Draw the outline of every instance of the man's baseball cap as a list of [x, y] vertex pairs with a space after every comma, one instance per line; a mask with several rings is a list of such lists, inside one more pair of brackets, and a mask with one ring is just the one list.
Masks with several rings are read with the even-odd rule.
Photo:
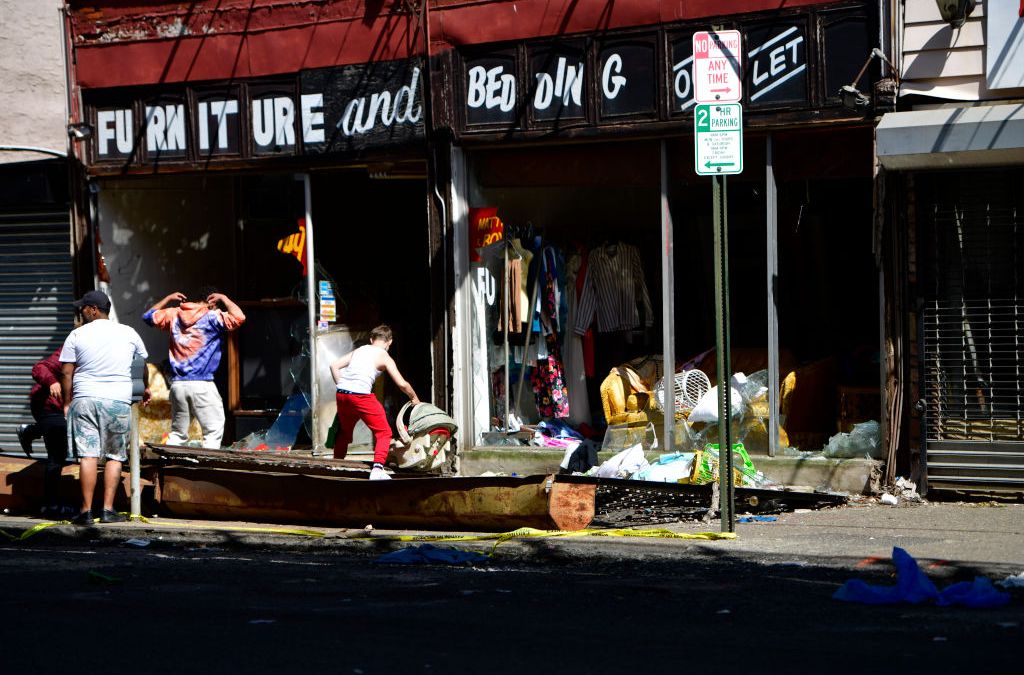
[[108, 312], [111, 306], [111, 302], [108, 296], [100, 290], [90, 290], [83, 294], [81, 298], [73, 303], [75, 309], [80, 310], [87, 306], [93, 306], [103, 312]]

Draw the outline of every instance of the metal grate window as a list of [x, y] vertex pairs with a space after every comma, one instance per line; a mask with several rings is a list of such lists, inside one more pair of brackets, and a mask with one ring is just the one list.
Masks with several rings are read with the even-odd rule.
[[936, 486], [1024, 490], [1024, 334], [1024, 273], [1020, 269], [1024, 254], [1024, 173], [1016, 171], [931, 175], [921, 201], [925, 214], [920, 241], [924, 271], [921, 304], [922, 380], [925, 405], [925, 439], [929, 485]]

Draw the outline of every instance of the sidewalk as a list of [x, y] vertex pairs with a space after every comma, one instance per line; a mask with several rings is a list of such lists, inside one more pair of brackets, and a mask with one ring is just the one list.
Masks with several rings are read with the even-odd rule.
[[[775, 522], [737, 523], [736, 538], [715, 541], [666, 538], [573, 535], [515, 538], [501, 542], [497, 549], [502, 559], [527, 559], [551, 557], [608, 558], [641, 562], [654, 558], [720, 555], [724, 553], [743, 553], [800, 564], [802, 560], [835, 561], [834, 565], [847, 566], [853, 561], [888, 561], [894, 546], [900, 546], [919, 559], [936, 561], [942, 565], [967, 566], [1007, 575], [1024, 571], [1024, 504], [962, 503], [882, 506], [870, 498], [861, 503], [835, 509], [777, 514]], [[358, 555], [375, 554], [428, 541], [438, 545], [489, 551], [497, 544], [496, 534], [484, 534], [467, 541], [444, 541], [454, 533], [354, 529], [257, 523], [203, 521], [148, 517], [145, 521], [80, 528], [68, 524], [48, 526], [17, 542], [1, 536], [0, 546], [79, 545], [91, 546], [136, 545], [147, 547], [210, 547], [292, 551], [333, 551]], [[22, 516], [0, 516], [0, 529], [16, 539], [48, 521]], [[674, 533], [721, 532], [719, 521], [685, 522], [639, 529], [661, 529]]]

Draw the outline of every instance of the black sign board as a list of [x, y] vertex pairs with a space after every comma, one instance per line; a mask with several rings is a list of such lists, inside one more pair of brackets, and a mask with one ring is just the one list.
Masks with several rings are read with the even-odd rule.
[[693, 62], [692, 33], [688, 33], [674, 36], [670, 43], [671, 62], [670, 85], [670, 110], [673, 115], [683, 114], [690, 112], [695, 104], [693, 80]]
[[654, 40], [640, 41], [605, 41], [598, 51], [600, 113], [602, 118], [656, 113], [656, 95], [657, 89], [655, 77], [656, 70], [655, 57], [656, 50]]
[[351, 151], [368, 147], [394, 145], [424, 137], [425, 126], [422, 94], [423, 78], [421, 64], [417, 61], [393, 61], [304, 71], [299, 80], [305, 125], [302, 132], [307, 154]]
[[466, 120], [467, 126], [482, 125], [499, 125], [510, 126], [519, 119], [518, 106], [516, 59], [512, 53], [496, 53], [486, 57], [465, 59], [465, 100]]
[[[474, 134], [549, 132], [556, 121], [571, 120], [574, 133], [589, 125], [602, 127], [648, 120], [666, 122], [690, 116], [694, 109], [693, 34], [711, 28], [706, 18], [699, 23], [668, 23], [653, 28], [615, 30], [554, 42], [548, 38], [492, 46], [475, 45], [450, 63], [461, 71], [454, 76], [463, 82], [464, 100], [455, 104], [463, 107], [464, 131]], [[841, 117], [835, 83], [849, 81], [849, 71], [864, 62], [851, 55], [869, 52], [874, 39], [870, 31], [872, 4], [864, 0], [860, 5], [849, 3], [842, 8], [813, 6], [781, 16], [764, 13], [732, 14], [724, 24], [739, 31], [743, 37], [743, 108], [755, 111], [821, 112], [831, 107], [828, 117]], [[826, 92], [816, 84], [824, 79]]]
[[528, 92], [533, 119], [541, 121], [580, 119], [585, 117], [585, 106], [586, 102], [584, 84], [586, 53], [582, 45], [570, 44], [558, 44], [535, 47], [530, 50], [529, 61], [530, 88]]
[[97, 163], [139, 161], [144, 163], [197, 161], [201, 162], [229, 158], [310, 155], [344, 152], [411, 142], [425, 137], [422, 66], [418, 60], [404, 60], [303, 71], [291, 77], [231, 84], [205, 85], [152, 95], [147, 92], [134, 97], [127, 90], [87, 93], [87, 106], [96, 132], [91, 139], [90, 158]]
[[775, 105], [805, 101], [808, 97], [806, 22], [798, 20], [791, 22], [778, 22], [767, 25], [754, 25], [746, 28], [746, 57], [747, 61], [745, 89], [750, 107]]
[[187, 133], [187, 105], [184, 95], [165, 95], [143, 101], [145, 135], [142, 140], [146, 161], [155, 162], [164, 159], [180, 159], [186, 157], [188, 148]]
[[195, 117], [196, 145], [199, 157], [203, 159], [227, 156], [238, 156], [242, 153], [241, 136], [241, 95], [239, 86], [196, 90], [196, 110]]

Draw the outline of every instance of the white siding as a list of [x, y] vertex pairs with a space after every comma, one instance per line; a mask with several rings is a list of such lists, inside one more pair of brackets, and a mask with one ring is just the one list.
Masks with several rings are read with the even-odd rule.
[[942, 20], [935, 0], [905, 0], [903, 5], [902, 55], [900, 96], [918, 94], [946, 100], [969, 101], [1004, 99], [1023, 96], [1024, 90], [990, 90], [986, 84], [985, 23], [985, 3], [1006, 2], [1010, 0], [980, 0], [964, 26], [957, 30], [951, 28]]

